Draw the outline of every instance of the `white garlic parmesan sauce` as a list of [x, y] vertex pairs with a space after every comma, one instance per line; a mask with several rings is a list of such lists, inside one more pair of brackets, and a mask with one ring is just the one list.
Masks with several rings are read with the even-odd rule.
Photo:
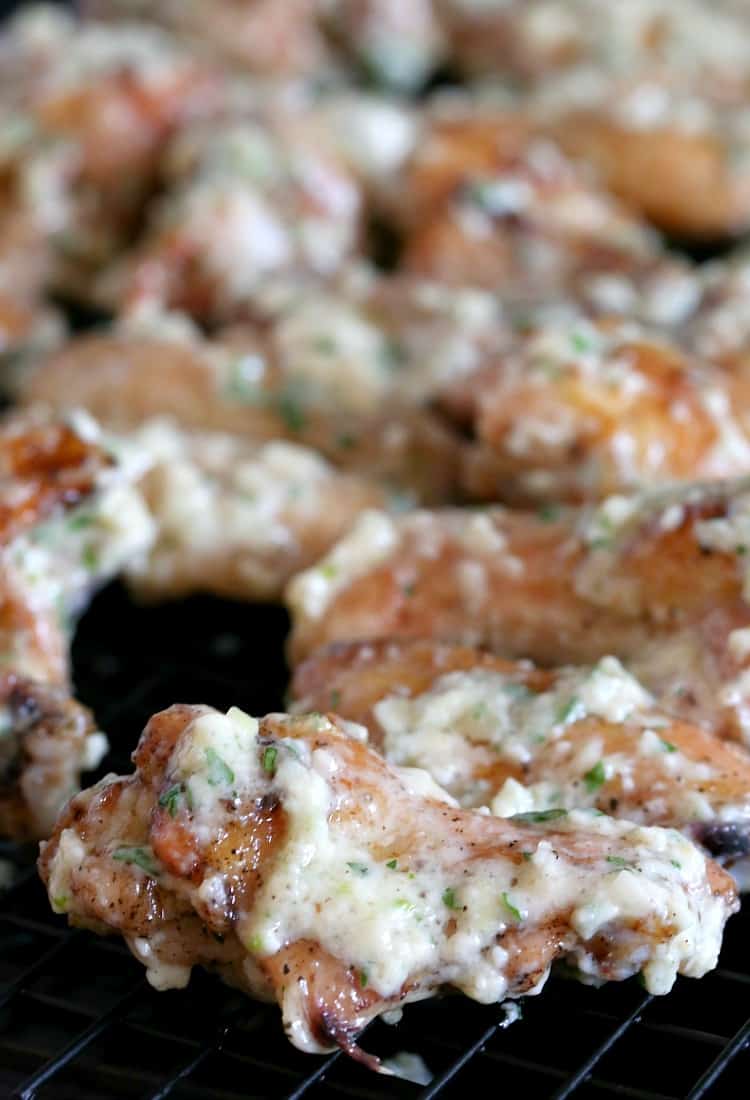
[[295, 576], [287, 588], [287, 600], [293, 611], [313, 619], [321, 619], [338, 594], [354, 580], [387, 559], [399, 543], [398, 525], [387, 514], [369, 509], [359, 517], [349, 533], [313, 567]]
[[[202, 848], [211, 849], [235, 823], [235, 806], [271, 799], [283, 812], [284, 829], [262, 865], [256, 889], [232, 895], [232, 927], [247, 955], [242, 965], [246, 987], [258, 990], [259, 963], [300, 940], [312, 944], [359, 976], [359, 985], [384, 998], [383, 1009], [422, 997], [448, 983], [483, 1003], [498, 1003], [518, 990], [513, 983], [517, 960], [503, 946], [506, 932], [516, 938], [561, 921], [565, 956], [586, 978], [602, 977], [601, 936], [613, 942], [607, 954], [607, 975], [624, 977], [639, 968], [651, 993], [667, 992], [678, 972], [698, 976], [715, 965], [724, 922], [733, 901], [708, 888], [705, 858], [691, 842], [673, 830], [645, 828], [587, 811], [557, 812], [550, 830], [543, 821], [508, 833], [526, 846], [522, 858], [489, 827], [487, 847], [475, 852], [449, 805], [412, 796], [398, 769], [366, 768], [356, 803], [352, 802], [350, 759], [328, 717], [271, 715], [273, 735], [236, 707], [224, 715], [204, 706], [184, 728], [168, 766], [169, 777], [190, 793], [188, 828]], [[188, 873], [176, 879], [147, 847], [126, 852], [134, 875], [151, 877], [189, 903], [202, 920], [224, 922], [237, 867], [221, 863], [197, 885]], [[71, 827], [63, 830], [48, 869], [48, 889], [58, 910], [75, 911], [74, 881], [87, 856], [87, 842]], [[185, 984], [188, 968], [162, 949], [164, 932], [157, 927], [153, 934], [128, 937], [157, 989]], [[307, 1016], [304, 985], [294, 981], [277, 989], [288, 1034], [302, 1050], [323, 1050]], [[546, 959], [536, 968], [530, 959], [536, 993], [549, 974]], [[109, 835], [105, 842], [120, 861], [122, 849]], [[493, 819], [478, 814], [470, 824], [474, 830]], [[404, 822], [390, 816], [395, 805], [404, 807]], [[94, 791], [101, 791], [117, 777], [106, 777]], [[420, 812], [433, 826], [420, 831]], [[99, 903], [106, 908], [106, 885]]]

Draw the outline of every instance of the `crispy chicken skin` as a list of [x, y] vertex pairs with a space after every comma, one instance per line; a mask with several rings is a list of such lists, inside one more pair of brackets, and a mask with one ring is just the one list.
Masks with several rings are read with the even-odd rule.
[[49, 836], [58, 814], [65, 803], [80, 787], [81, 772], [96, 767], [106, 750], [106, 738], [96, 730], [90, 712], [68, 696], [64, 689], [26, 679], [4, 671], [0, 676], [0, 721], [3, 727], [0, 742], [0, 835], [18, 840], [35, 840]]
[[465, 488], [475, 498], [515, 502], [596, 500], [611, 493], [633, 491], [640, 487], [741, 475], [750, 471], [750, 381], [740, 373], [732, 374], [692, 358], [665, 336], [627, 320], [578, 320], [561, 324], [551, 323], [461, 385], [476, 407], [473, 421], [478, 443], [466, 451]]
[[75, 616], [83, 609], [91, 592], [122, 569], [126, 562], [146, 549], [153, 536], [152, 523], [132, 482], [144, 467], [141, 455], [123, 448], [117, 456], [94, 422], [82, 415], [71, 420], [56, 420], [42, 412], [32, 411], [7, 418], [0, 426], [0, 664], [16, 674], [44, 682], [65, 684], [68, 676], [68, 648]]
[[[461, 442], [441, 418], [419, 403], [445, 379], [477, 365], [483, 354], [482, 341], [495, 342], [495, 307], [479, 296], [479, 324], [452, 323], [450, 313], [421, 323], [417, 308], [414, 325], [401, 327], [407, 362], [400, 392], [394, 383], [394, 343], [375, 319], [359, 316], [355, 305], [321, 295], [271, 325], [242, 326], [211, 342], [172, 316], [125, 324], [109, 332], [77, 338], [22, 378], [21, 397], [24, 403], [42, 402], [62, 411], [74, 402], [113, 430], [127, 431], [156, 416], [171, 416], [184, 428], [234, 433], [257, 443], [283, 438], [318, 450], [335, 465], [413, 492], [419, 500], [438, 503], [455, 498], [461, 473]], [[436, 353], [431, 361], [422, 351], [423, 329], [432, 323], [426, 346]]]
[[150, 422], [131, 437], [154, 461], [138, 485], [154, 519], [157, 535], [148, 553], [126, 568], [125, 577], [140, 598], [182, 597], [199, 590], [234, 599], [279, 599], [287, 582], [297, 571], [312, 564], [349, 529], [356, 516], [367, 507], [388, 505], [385, 491], [363, 478], [338, 472], [315, 452], [290, 442], [276, 441], [259, 446], [227, 433], [187, 432], [166, 419]]
[[70, 801], [38, 863], [54, 907], [77, 925], [122, 934], [158, 988], [186, 984], [192, 965], [211, 966], [233, 985], [280, 1004], [287, 1033], [297, 1047], [318, 1052], [337, 1045], [376, 1066], [355, 1044], [363, 1024], [385, 1010], [453, 986], [486, 1003], [539, 990], [555, 958], [567, 959], [590, 980], [622, 979], [639, 970], [651, 992], [666, 992], [679, 972], [698, 976], [715, 965], [725, 920], [737, 907], [730, 878], [676, 831], [644, 828], [581, 812], [508, 820], [461, 810], [421, 772], [393, 769], [359, 739], [365, 731], [328, 717], [272, 715], [258, 722], [234, 708], [225, 716], [207, 707], [175, 706], [151, 718], [134, 756], [137, 771], [129, 777], [110, 776]]
[[526, 657], [545, 665], [591, 664], [607, 653], [623, 659], [661, 703], [723, 735], [748, 740], [748, 676], [750, 609], [747, 601], [748, 483], [743, 479], [608, 499], [596, 509], [563, 511], [549, 506], [536, 513], [503, 510], [420, 512], [395, 520], [378, 513], [365, 513], [353, 530], [317, 566], [293, 579], [286, 593], [295, 620], [289, 653], [295, 662], [328, 642], [421, 637], [485, 646], [505, 656]]
[[303, 713], [328, 710], [368, 728], [373, 743], [392, 764], [422, 767], [465, 807], [489, 805], [500, 815], [555, 808], [592, 808], [642, 824], [672, 826], [699, 842], [746, 882], [750, 849], [750, 760], [741, 748], [722, 742], [704, 730], [667, 715], [615, 658], [604, 658], [591, 668], [543, 671], [526, 662], [511, 662], [476, 649], [418, 640], [411, 642], [342, 643], [316, 653], [297, 669], [292, 685], [293, 709]]

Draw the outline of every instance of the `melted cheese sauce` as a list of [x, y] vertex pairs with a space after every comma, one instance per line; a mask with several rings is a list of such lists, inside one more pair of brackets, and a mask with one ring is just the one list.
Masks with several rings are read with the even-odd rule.
[[286, 596], [288, 604], [294, 613], [318, 620], [322, 617], [339, 592], [343, 591], [354, 579], [366, 573], [388, 558], [399, 542], [399, 534], [397, 524], [385, 513], [367, 510], [357, 521], [350, 532], [313, 568], [298, 574], [288, 586]]
[[[576, 862], [558, 850], [544, 828], [528, 829], [529, 850], [519, 864], [502, 852], [468, 860], [460, 835], [447, 824], [436, 836], [421, 835], [417, 847], [392, 859], [386, 856], [393, 822], [378, 820], [376, 800], [353, 816], [337, 812], [350, 797], [342, 758], [324, 737], [334, 729], [326, 717], [286, 718], [289, 727], [303, 721], [324, 740], [274, 737], [272, 768], [267, 767], [257, 721], [235, 708], [224, 715], [203, 707], [181, 737], [168, 769], [191, 793], [190, 827], [202, 845], [211, 845], [222, 835], [237, 798], [278, 797], [285, 814], [284, 840], [268, 862], [250, 909], [238, 909], [234, 927], [249, 956], [245, 968], [251, 989], [257, 974], [254, 962], [299, 939], [309, 939], [360, 973], [361, 983], [385, 997], [419, 998], [440, 985], [451, 984], [483, 1003], [500, 1002], [509, 991], [508, 958], [502, 938], [505, 931], [539, 928], [559, 914], [569, 914], [569, 957], [588, 977], [600, 977], [599, 964], [588, 946], [594, 937], [623, 928], [654, 928], [639, 959], [645, 984], [652, 993], [667, 992], [679, 972], [698, 975], [715, 964], [727, 905], [707, 889], [705, 860], [694, 845], [672, 830], [642, 828], [580, 810], [556, 819], [553, 832], [590, 837], [593, 853]], [[170, 877], [146, 852], [132, 874], [157, 876], [166, 887], [185, 892], [204, 919], [224, 919], [228, 886], [218, 871], [197, 886]], [[50, 869], [50, 896], [71, 898], [71, 875], [86, 857], [86, 845], [71, 828], [62, 832]], [[184, 984], [186, 968], [160, 962], [157, 943], [145, 938], [131, 944], [156, 988]], [[321, 1049], [309, 1029], [295, 982], [280, 994], [288, 1034], [301, 1049]], [[404, 797], [398, 770], [379, 780], [398, 797]], [[542, 988], [544, 972], [533, 991]]]

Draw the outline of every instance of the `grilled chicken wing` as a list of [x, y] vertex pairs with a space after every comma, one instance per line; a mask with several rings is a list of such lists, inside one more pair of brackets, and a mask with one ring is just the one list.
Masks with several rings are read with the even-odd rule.
[[195, 48], [208, 50], [254, 74], [278, 77], [315, 74], [325, 68], [329, 74], [331, 59], [315, 20], [317, 0], [213, 0], [210, 5], [185, 3], [181, 0], [163, 0], [156, 6], [148, 0], [87, 0], [82, 6], [85, 13], [97, 19], [129, 22], [133, 20], [156, 22]]
[[0, 835], [20, 840], [32, 840], [49, 836], [58, 814], [65, 803], [80, 787], [81, 772], [97, 767], [107, 747], [106, 737], [95, 728], [90, 712], [68, 696], [64, 689], [29, 680], [4, 671], [0, 676]]
[[422, 500], [438, 502], [453, 498], [459, 482], [461, 444], [455, 433], [421, 403], [450, 379], [464, 376], [481, 364], [486, 349], [507, 339], [500, 312], [493, 300], [470, 292], [449, 297], [439, 288], [424, 288], [423, 306], [415, 289], [411, 305], [390, 308], [398, 293], [398, 283], [386, 291], [375, 290], [367, 308], [347, 299], [310, 291], [266, 323], [241, 327], [215, 341], [207, 341], [190, 326], [174, 317], [136, 318], [106, 334], [88, 335], [70, 343], [22, 379], [22, 399], [64, 409], [75, 403], [115, 430], [128, 430], [155, 416], [172, 416], [182, 427], [230, 432], [258, 442], [283, 438], [317, 449], [338, 467], [362, 472], [396, 487], [412, 491]]
[[135, 775], [110, 777], [72, 800], [40, 857], [40, 869], [55, 910], [67, 912], [72, 922], [101, 932], [120, 931], [158, 988], [186, 984], [192, 965], [207, 965], [249, 993], [279, 1002], [288, 1036], [301, 1049], [319, 1051], [338, 1045], [360, 1058], [355, 1036], [369, 1018], [450, 985], [485, 1003], [540, 990], [555, 957], [569, 959], [589, 980], [620, 979], [640, 970], [651, 992], [666, 992], [679, 972], [698, 976], [715, 965], [724, 921], [737, 905], [729, 878], [680, 835], [579, 812], [506, 820], [461, 810], [422, 773], [394, 769], [357, 739], [365, 731], [319, 715], [295, 718], [274, 714], [258, 722], [234, 708], [225, 716], [206, 707], [175, 706], [151, 719], [135, 753]]
[[[733, 105], [726, 107], [709, 100], [694, 87], [686, 92], [672, 80], [653, 74], [619, 80], [600, 70], [582, 70], [540, 89], [541, 116], [551, 135], [569, 155], [592, 164], [605, 187], [668, 234], [685, 239], [719, 240], [744, 231], [750, 218], [750, 174], [747, 167], [750, 137], [746, 112]], [[750, 78], [750, 50], [746, 75]]]
[[598, 509], [564, 511], [548, 506], [535, 514], [503, 510], [420, 512], [398, 519], [365, 512], [352, 531], [313, 568], [293, 579], [286, 594], [295, 619], [290, 652], [295, 661], [331, 641], [424, 637], [482, 645], [507, 656], [528, 657], [544, 665], [592, 664], [605, 654], [618, 655], [667, 708], [725, 735], [750, 740], [748, 685], [750, 606], [746, 599], [750, 493], [746, 479], [608, 499]]
[[688, 357], [677, 344], [630, 321], [593, 323], [583, 319], [563, 324], [552, 323], [462, 385], [475, 404], [474, 425], [479, 442], [466, 453], [465, 485], [472, 496], [491, 500], [532, 501], [584, 501], [645, 486], [735, 476], [750, 472], [750, 383], [740, 374], [733, 375]]
[[133, 483], [146, 465], [138, 449], [114, 451], [114, 443], [102, 437], [96, 424], [82, 414], [68, 421], [56, 420], [34, 412], [9, 418], [0, 427], [0, 664], [16, 674], [44, 682], [65, 683], [68, 673], [68, 646], [74, 618], [83, 608], [91, 591], [119, 572], [129, 560], [146, 550], [153, 536], [153, 525]]
[[1, 79], [9, 139], [1, 157], [36, 228], [53, 244], [53, 269], [49, 278], [56, 288], [69, 293], [86, 293], [91, 272], [128, 239], [154, 181], [163, 144], [179, 123], [217, 109], [223, 93], [220, 78], [205, 62], [184, 52], [158, 30], [137, 25], [115, 29], [94, 23], [80, 25], [59, 10], [48, 7], [23, 14], [11, 23], [0, 42]]
[[149, 551], [125, 569], [125, 577], [139, 595], [149, 598], [177, 597], [203, 590], [233, 599], [278, 599], [291, 575], [317, 560], [350, 526], [357, 514], [368, 507], [387, 504], [385, 491], [363, 479], [337, 472], [315, 453], [299, 445], [278, 441], [259, 446], [228, 434], [189, 432], [180, 429], [170, 420], [151, 421], [131, 437], [150, 457], [153, 463], [138, 485], [154, 519], [157, 535]]
[[166, 192], [153, 209], [142, 240], [99, 279], [96, 299], [107, 307], [149, 301], [184, 310], [200, 320], [215, 323], [234, 319], [270, 277], [305, 275], [329, 279], [359, 249], [364, 201], [360, 184], [315, 112], [282, 95], [264, 97], [255, 109], [230, 113], [226, 118], [183, 128], [162, 156], [161, 169]]
[[626, 76], [639, 72], [666, 74], [672, 84], [740, 104], [747, 93], [750, 57], [744, 21], [729, 3], [721, 2], [707, 6], [699, 0], [636, 0], [625, 4], [603, 5], [597, 0], [512, 0], [507, 3], [467, 3], [463, 0], [434, 0], [450, 41], [455, 61], [465, 72], [514, 77], [533, 87], [542, 84], [552, 76], [586, 64]]
[[489, 804], [501, 816], [558, 808], [592, 808], [642, 824], [671, 826], [684, 832], [732, 869], [744, 886], [750, 870], [750, 765], [746, 752], [659, 710], [652, 696], [611, 656], [588, 668], [543, 671], [525, 662], [510, 662], [479, 650], [418, 640], [413, 642], [344, 643], [316, 653], [298, 668], [292, 686], [295, 711], [329, 711], [365, 726], [389, 763], [423, 768], [466, 808]]
[[603, 273], [632, 273], [652, 266], [659, 242], [635, 215], [591, 181], [548, 140], [530, 133], [528, 122], [511, 113], [481, 113], [475, 123], [470, 121], [474, 108], [469, 108], [469, 122], [463, 109], [438, 121], [406, 166], [398, 189], [404, 209], [417, 211], [417, 225], [408, 237], [402, 261], [404, 271], [454, 284], [483, 286], [519, 301], [554, 294], [576, 295], [578, 286]]

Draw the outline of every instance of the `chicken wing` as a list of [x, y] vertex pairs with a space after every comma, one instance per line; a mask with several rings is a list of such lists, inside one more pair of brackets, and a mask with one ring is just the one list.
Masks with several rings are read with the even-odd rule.
[[386, 642], [339, 644], [313, 655], [297, 669], [292, 686], [293, 708], [301, 713], [330, 710], [367, 728], [375, 745], [393, 765], [421, 767], [465, 807], [488, 805], [501, 816], [560, 808], [592, 808], [638, 823], [679, 828], [731, 869], [743, 885], [750, 885], [750, 760], [744, 751], [661, 711], [653, 698], [614, 657], [606, 657], [590, 668], [543, 671], [526, 662], [509, 662], [480, 650], [425, 641]]
[[742, 475], [750, 472], [750, 382], [740, 373], [732, 374], [687, 356], [677, 343], [627, 320], [589, 322], [585, 318], [561, 324], [551, 322], [461, 387], [471, 392], [475, 410], [473, 421], [478, 443], [466, 452], [465, 484], [470, 496], [515, 502], [595, 500], [611, 493], [633, 491], [641, 487]]
[[[750, 221], [750, 173], [747, 168], [750, 139], [746, 110], [714, 103], [697, 88], [683, 89], [672, 80], [652, 73], [618, 80], [606, 71], [583, 69], [542, 87], [538, 97], [540, 116], [549, 133], [568, 154], [593, 166], [605, 187], [663, 231], [683, 240], [721, 240], [744, 231]], [[750, 51], [746, 75], [750, 78]]]
[[153, 537], [153, 524], [133, 483], [142, 473], [146, 463], [140, 452], [103, 437], [95, 423], [82, 414], [69, 420], [54, 420], [41, 413], [13, 416], [0, 425], [0, 665], [16, 674], [48, 683], [65, 683], [68, 675], [68, 648], [75, 616], [83, 609], [91, 592], [119, 572], [127, 562], [147, 549]]
[[156, 6], [148, 0], [87, 0], [82, 6], [85, 14], [100, 20], [156, 22], [197, 49], [208, 50], [253, 74], [277, 77], [290, 77], [300, 75], [330, 74], [332, 60], [316, 21], [317, 0], [216, 0], [209, 4], [185, 4], [182, 0], [163, 0]]
[[485, 646], [505, 656], [527, 657], [544, 665], [592, 664], [607, 653], [620, 657], [664, 706], [723, 735], [750, 741], [747, 668], [750, 658], [750, 605], [747, 600], [747, 549], [750, 544], [750, 486], [743, 480], [610, 498], [596, 509], [563, 510], [548, 506], [535, 513], [503, 510], [420, 512], [396, 519], [371, 511], [316, 566], [292, 579], [286, 594], [295, 621], [289, 651], [295, 662], [328, 642], [421, 637]]
[[698, 976], [715, 965], [725, 920], [737, 906], [730, 879], [686, 838], [671, 830], [650, 829], [579, 811], [506, 820], [459, 809], [424, 773], [394, 769], [361, 742], [362, 729], [324, 717], [272, 715], [258, 722], [234, 708], [225, 716], [207, 707], [175, 706], [151, 719], [135, 752], [136, 774], [110, 777], [71, 800], [38, 864], [54, 908], [79, 926], [122, 934], [157, 988], [186, 985], [193, 965], [210, 966], [232, 984], [280, 1005], [288, 1036], [301, 1050], [320, 1051], [337, 1046], [376, 1065], [356, 1047], [356, 1035], [369, 1018], [452, 985], [485, 1004], [540, 990], [555, 958], [569, 959], [588, 980], [622, 979], [638, 971], [653, 993], [667, 992], [678, 973]]
[[423, 403], [451, 379], [465, 376], [480, 364], [488, 349], [508, 338], [495, 301], [472, 293], [447, 295], [439, 288], [424, 288], [423, 306], [415, 289], [411, 306], [390, 309], [399, 289], [394, 285], [386, 300], [375, 290], [371, 307], [321, 292], [310, 292], [262, 324], [248, 325], [208, 342], [186, 321], [157, 313], [106, 332], [77, 338], [22, 378], [21, 397], [25, 403], [43, 402], [56, 408], [84, 407], [111, 429], [128, 430], [155, 416], [172, 416], [183, 427], [233, 433], [256, 442], [285, 438], [316, 449], [340, 468], [365, 473], [432, 503], [453, 499], [458, 489], [462, 448], [458, 436]]
[[363, 200], [361, 185], [314, 112], [283, 95], [263, 97], [256, 107], [183, 128], [160, 159], [165, 193], [153, 208], [142, 239], [100, 277], [95, 293], [98, 303], [115, 308], [145, 300], [184, 310], [199, 320], [218, 324], [235, 318], [270, 277], [304, 274], [328, 279], [359, 250], [362, 230]]
[[151, 549], [125, 568], [125, 578], [139, 596], [150, 599], [183, 596], [200, 590], [235, 599], [279, 599], [285, 584], [293, 574], [317, 560], [345, 532], [364, 508], [387, 504], [385, 491], [363, 479], [339, 473], [314, 452], [298, 445], [279, 441], [258, 446], [226, 433], [185, 432], [169, 420], [151, 421], [131, 437], [153, 462], [138, 485], [154, 519], [157, 535]]
[[144, 202], [154, 183], [163, 144], [180, 122], [216, 110], [223, 94], [221, 76], [203, 61], [184, 52], [158, 30], [137, 25], [116, 29], [95, 23], [79, 24], [60, 10], [48, 6], [22, 14], [12, 21], [0, 41], [0, 76], [9, 142], [3, 144], [3, 167], [10, 173], [27, 214], [53, 247], [51, 283], [66, 294], [86, 294], [93, 271], [130, 237]]
[[64, 689], [29, 680], [4, 671], [0, 678], [0, 835], [18, 840], [33, 840], [48, 837], [65, 802], [80, 788], [81, 772], [97, 767], [106, 750], [106, 737], [97, 730], [89, 711], [70, 698]]

